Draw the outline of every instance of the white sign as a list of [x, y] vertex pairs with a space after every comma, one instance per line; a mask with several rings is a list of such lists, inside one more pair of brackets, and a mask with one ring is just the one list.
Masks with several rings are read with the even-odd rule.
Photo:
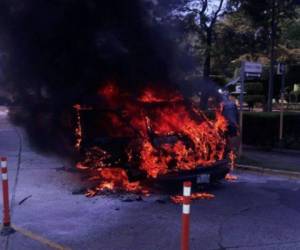
[[247, 73], [261, 74], [262, 72], [262, 64], [259, 63], [249, 62], [246, 61], [244, 64], [244, 72]]
[[278, 63], [277, 66], [277, 73], [278, 75], [282, 75], [284, 73], [285, 69], [285, 65], [282, 63]]
[[[236, 94], [241, 94], [242, 93], [241, 89], [241, 85], [239, 84], [238, 83], [235, 87], [235, 91], [231, 93]], [[245, 90], [243, 93], [246, 94]]]
[[261, 74], [255, 73], [246, 73], [246, 77], [249, 78], [260, 78], [261, 76]]

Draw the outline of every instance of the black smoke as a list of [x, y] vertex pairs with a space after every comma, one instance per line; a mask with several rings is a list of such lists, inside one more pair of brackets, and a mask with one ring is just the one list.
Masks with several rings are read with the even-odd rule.
[[0, 0], [0, 50], [7, 54], [5, 63], [6, 79], [13, 96], [15, 107], [11, 109], [11, 116], [12, 120], [26, 129], [33, 145], [48, 152], [57, 152], [65, 155], [73, 153], [75, 120], [73, 105], [78, 103], [91, 104], [95, 102], [95, 96], [100, 86], [108, 81], [115, 81], [119, 87], [134, 94], [147, 84], [155, 84], [159, 87], [177, 89], [177, 81], [174, 77], [182, 67], [187, 67], [189, 60], [181, 54], [181, 59], [176, 58], [174, 37], [170, 36], [171, 32], [167, 27], [156, 22], [148, 9], [156, 6], [141, 0], [30, 0]]
[[73, 105], [77, 103], [91, 103], [97, 90], [105, 81], [112, 80], [118, 83], [121, 87], [134, 92], [147, 83], [171, 84], [170, 71], [173, 66], [173, 42], [162, 35], [165, 31], [153, 22], [143, 1], [133, 0], [111, 0], [107, 1], [89, 0], [6, 0], [1, 1], [0, 20], [1, 50], [6, 51], [9, 56], [7, 63], [7, 78], [14, 97], [14, 103], [18, 106], [11, 110], [11, 115], [14, 121], [18, 122], [26, 128], [34, 145], [47, 150], [55, 150], [61, 152], [70, 151], [73, 144], [74, 136], [71, 129], [73, 122]]

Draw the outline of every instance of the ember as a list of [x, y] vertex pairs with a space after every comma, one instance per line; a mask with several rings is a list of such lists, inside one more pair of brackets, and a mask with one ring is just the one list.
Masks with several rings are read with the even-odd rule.
[[[204, 199], [210, 200], [215, 198], [215, 195], [208, 193], [203, 192], [199, 192], [197, 193], [193, 193], [191, 196], [191, 200]], [[172, 196], [170, 197], [172, 202], [176, 203], [177, 204], [182, 204], [184, 200], [184, 196], [180, 195], [175, 195], [177, 196]]]
[[234, 181], [238, 179], [237, 176], [233, 175], [228, 173], [225, 177], [225, 181], [226, 180], [230, 182]]
[[76, 150], [80, 150], [82, 139], [82, 132], [81, 123], [80, 108], [81, 108], [79, 104], [77, 104], [73, 106], [76, 111], [77, 125], [75, 131], [75, 135], [76, 139], [75, 148]]
[[[228, 156], [230, 160], [230, 167], [231, 171], [233, 171], [235, 167], [235, 165], [236, 157], [237, 157], [234, 151], [232, 150], [231, 150], [228, 155]], [[226, 173], [225, 180], [226, 180], [230, 182], [234, 181], [238, 179], [237, 176], [233, 175], [229, 173], [227, 175]]]
[[[212, 119], [208, 119], [203, 112], [188, 102], [176, 91], [166, 93], [149, 88], [141, 92], [139, 96], [134, 98], [118, 89], [117, 84], [111, 82], [98, 90], [98, 94], [107, 113], [105, 122], [108, 128], [106, 132], [110, 138], [130, 138], [125, 148], [126, 157], [116, 157], [113, 151], [98, 145], [90, 147], [83, 147], [84, 157], [77, 165], [78, 170], [87, 172], [93, 180], [99, 180], [100, 184], [93, 190], [88, 192], [88, 196], [92, 196], [105, 189], [120, 189], [131, 192], [143, 192], [139, 182], [129, 182], [128, 175], [133, 170], [137, 170], [149, 178], [153, 179], [171, 172], [185, 170], [192, 170], [198, 167], [208, 167], [213, 165], [216, 161], [224, 159], [226, 153], [226, 139], [225, 134], [227, 126], [227, 122], [218, 109]], [[80, 146], [85, 139], [81, 123], [82, 119], [79, 111], [89, 109], [83, 109], [84, 105], [76, 105], [77, 125], [75, 132], [76, 142], [75, 146], [76, 150], [80, 150]], [[211, 197], [201, 193], [198, 198]]]
[[149, 192], [146, 188], [142, 188], [139, 181], [133, 182], [129, 182], [128, 177], [124, 169], [118, 168], [99, 168], [98, 170], [98, 174], [90, 178], [90, 180], [99, 180], [100, 184], [96, 187], [92, 189], [87, 190], [86, 194], [87, 198], [93, 196], [102, 191], [108, 190], [119, 191], [117, 190], [123, 191], [139, 193], [141, 193], [148, 196]]
[[230, 165], [232, 171], [235, 167], [235, 162], [237, 157], [234, 151], [232, 150], [231, 150], [228, 155], [230, 160]]
[[81, 147], [82, 137], [81, 117], [80, 112], [82, 110], [90, 110], [90, 108], [81, 106], [80, 104], [76, 104], [72, 107], [76, 110], [76, 115], [77, 121], [76, 125], [77, 125], [75, 129], [75, 134], [76, 142], [74, 148], [79, 151]]

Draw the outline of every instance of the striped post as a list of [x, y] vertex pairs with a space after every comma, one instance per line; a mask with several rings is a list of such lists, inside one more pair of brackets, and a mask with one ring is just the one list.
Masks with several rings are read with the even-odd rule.
[[191, 187], [192, 185], [190, 181], [188, 181], [183, 183], [183, 202], [182, 221], [182, 229], [181, 246], [181, 250], [189, 250], [189, 238], [190, 218], [190, 211], [191, 191]]
[[3, 203], [3, 227], [1, 233], [2, 235], [6, 235], [13, 232], [14, 231], [11, 227], [10, 217], [9, 198], [8, 176], [7, 165], [7, 158], [5, 157], [1, 157], [1, 171], [2, 183]]

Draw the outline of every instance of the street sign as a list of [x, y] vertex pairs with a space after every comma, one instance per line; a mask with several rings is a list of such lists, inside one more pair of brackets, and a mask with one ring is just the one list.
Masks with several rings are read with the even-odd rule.
[[247, 73], [244, 75], [248, 78], [260, 78], [261, 76], [261, 74], [257, 73]]
[[240, 96], [240, 108], [239, 123], [240, 137], [239, 156], [243, 155], [242, 154], [243, 142], [242, 144], [243, 132], [243, 106], [245, 90], [245, 86], [244, 84], [248, 77], [249, 78], [260, 78], [262, 73], [262, 64], [255, 62], [243, 61], [241, 65], [240, 74], [240, 85], [236, 85], [236, 92], [239, 92]]
[[285, 64], [283, 63], [278, 63], [277, 66], [277, 75], [282, 75], [285, 71]]
[[[235, 87], [235, 91], [232, 93], [237, 94], [241, 94], [242, 92], [241, 84], [237, 84]], [[246, 94], [245, 90], [243, 93], [244, 94]]]
[[247, 73], [250, 74], [261, 74], [262, 72], [262, 65], [261, 63], [251, 62], [246, 61], [244, 64], [244, 73], [247, 74]]

